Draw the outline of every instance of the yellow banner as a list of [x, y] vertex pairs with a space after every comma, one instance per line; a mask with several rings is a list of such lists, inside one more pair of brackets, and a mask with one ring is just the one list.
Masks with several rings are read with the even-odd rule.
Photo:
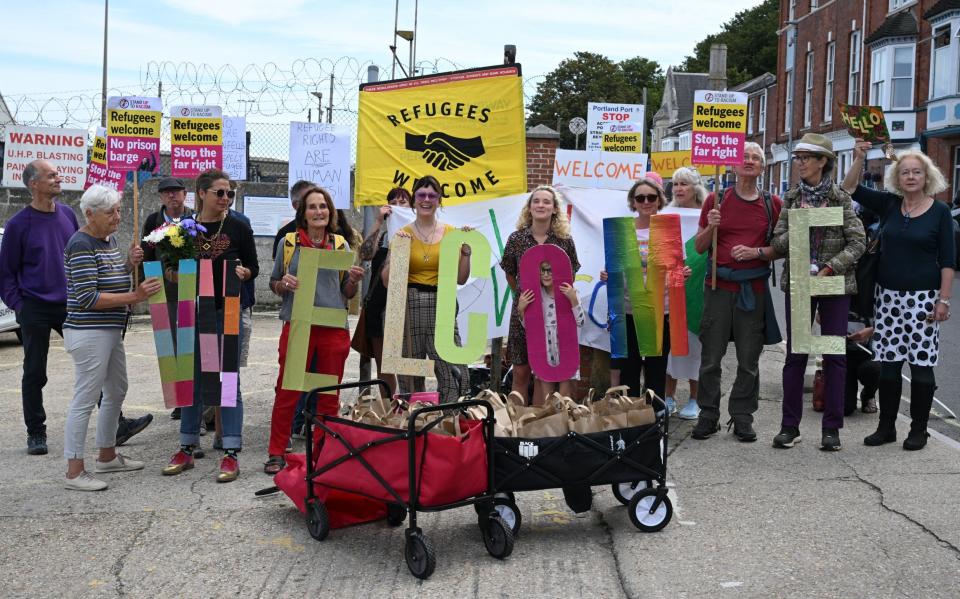
[[746, 133], [747, 106], [739, 104], [716, 104], [694, 103], [693, 131], [705, 132]]
[[690, 167], [698, 169], [703, 175], [703, 169], [710, 165], [697, 165], [692, 163], [690, 150], [679, 150], [681, 151], [659, 152], [654, 152], [650, 154], [651, 169], [665, 179], [670, 178], [677, 169], [683, 167]]
[[617, 133], [603, 133], [602, 138], [601, 147], [602, 151], [615, 152], [642, 153], [642, 133], [638, 132], [619, 132]]
[[436, 177], [441, 184], [445, 205], [455, 205], [526, 192], [525, 126], [520, 64], [440, 74], [431, 76], [364, 85], [360, 90], [355, 205], [379, 205], [385, 203], [388, 191], [396, 186], [411, 189], [416, 179], [428, 175]]
[[171, 117], [171, 145], [194, 145], [199, 146], [222, 145], [222, 118]]
[[93, 147], [91, 153], [91, 162], [106, 166], [107, 162], [107, 145], [105, 137], [97, 135], [94, 140]]

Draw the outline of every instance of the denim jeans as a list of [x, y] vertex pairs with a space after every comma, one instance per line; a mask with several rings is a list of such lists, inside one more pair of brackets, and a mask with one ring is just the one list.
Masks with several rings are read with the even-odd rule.
[[[214, 385], [209, 388], [204, 388], [203, 379], [200, 375], [200, 367], [199, 336], [195, 333], [194, 376], [194, 401], [192, 406], [182, 408], [180, 426], [180, 445], [198, 445], [201, 419], [206, 397], [206, 405], [219, 405], [219, 400], [215, 398], [220, 391], [219, 385]], [[223, 448], [239, 450], [242, 446], [243, 406], [240, 390], [240, 381], [238, 376], [237, 389], [237, 407], [221, 407], [221, 424], [223, 432]], [[217, 320], [218, 347], [222, 346], [220, 340], [223, 330], [223, 310], [217, 310]]]

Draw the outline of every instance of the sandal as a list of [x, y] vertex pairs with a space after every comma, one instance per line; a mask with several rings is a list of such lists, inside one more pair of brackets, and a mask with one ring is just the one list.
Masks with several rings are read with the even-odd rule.
[[878, 410], [877, 402], [874, 398], [870, 398], [861, 400], [862, 405], [861, 412], [868, 414], [876, 413]]
[[264, 465], [264, 473], [271, 475], [275, 475], [285, 468], [286, 464], [284, 458], [281, 456], [270, 456]]

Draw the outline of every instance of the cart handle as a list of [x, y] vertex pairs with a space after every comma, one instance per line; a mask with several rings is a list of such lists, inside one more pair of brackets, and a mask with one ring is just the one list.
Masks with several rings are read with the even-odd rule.
[[359, 381], [339, 384], [330, 386], [314, 388], [308, 392], [309, 396], [312, 397], [318, 394], [342, 390], [374, 385], [375, 384], [379, 386], [386, 391], [386, 397], [390, 396], [390, 388], [385, 381], [378, 379], [370, 379], [372, 380]]

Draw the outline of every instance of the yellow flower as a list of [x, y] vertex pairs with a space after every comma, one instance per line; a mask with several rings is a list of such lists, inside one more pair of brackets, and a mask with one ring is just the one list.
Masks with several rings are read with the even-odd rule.
[[172, 246], [178, 248], [183, 247], [184, 243], [183, 237], [178, 234], [169, 236], [170, 242]]

